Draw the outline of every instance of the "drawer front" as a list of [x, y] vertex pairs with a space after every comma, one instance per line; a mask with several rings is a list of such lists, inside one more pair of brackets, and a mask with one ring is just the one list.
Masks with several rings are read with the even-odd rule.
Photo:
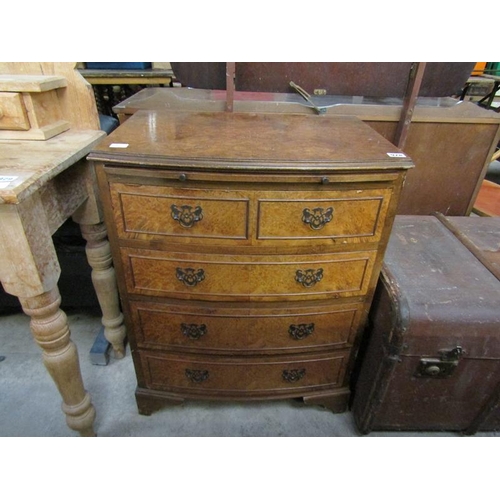
[[292, 309], [287, 305], [280, 308], [255, 307], [251, 308], [229, 307], [214, 308], [185, 306], [133, 301], [130, 305], [134, 332], [138, 346], [147, 348], [180, 349], [195, 351], [232, 352], [294, 351], [344, 347], [351, 342], [356, 334], [363, 304], [333, 305], [318, 307], [297, 307]]
[[30, 125], [27, 113], [23, 101], [21, 93], [7, 92], [0, 92], [0, 130], [30, 130]]
[[274, 193], [258, 200], [258, 225], [257, 236], [258, 240], [339, 240], [346, 243], [373, 242], [380, 240], [382, 233], [392, 190], [386, 189], [330, 191], [325, 193], [304, 192], [284, 193]]
[[290, 244], [377, 243], [381, 238], [393, 190], [389, 187], [373, 189], [338, 188], [311, 190], [276, 190], [249, 188], [245, 189], [207, 189], [203, 188], [129, 184], [113, 181], [110, 185], [113, 213], [119, 238], [124, 239], [166, 241], [187, 244], [191, 243], [217, 244], [230, 243], [244, 245], [275, 246], [279, 244]]
[[147, 387], [154, 390], [181, 391], [185, 394], [212, 395], [254, 396], [276, 394], [285, 394], [303, 391], [328, 389], [341, 386], [344, 377], [346, 364], [349, 354], [348, 349], [315, 356], [300, 356], [280, 358], [270, 356], [257, 358], [186, 356], [181, 357], [168, 354], [158, 354], [145, 351], [139, 352]]
[[190, 240], [199, 242], [207, 238], [216, 239], [243, 240], [248, 239], [249, 200], [236, 194], [229, 197], [225, 191], [210, 190], [178, 189], [159, 186], [144, 186], [113, 183], [110, 187], [114, 216], [119, 237], [148, 240], [168, 237], [177, 238], [187, 244]]
[[357, 252], [322, 255], [278, 256], [251, 256], [237, 255], [229, 256], [198, 254], [183, 254], [127, 248], [121, 249], [125, 272], [125, 277], [129, 293], [184, 298], [196, 298], [218, 300], [294, 300], [361, 296], [367, 292], [373, 268], [376, 252]]

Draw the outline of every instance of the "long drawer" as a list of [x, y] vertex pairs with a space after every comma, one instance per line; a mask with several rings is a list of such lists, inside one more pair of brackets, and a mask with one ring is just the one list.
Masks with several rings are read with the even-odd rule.
[[367, 292], [376, 256], [376, 251], [305, 255], [285, 255], [281, 256], [267, 255], [229, 255], [181, 253], [139, 249], [122, 248], [121, 253], [128, 293], [179, 298], [218, 300], [296, 300], [319, 299], [362, 296]]
[[242, 245], [274, 245], [288, 241], [295, 244], [306, 243], [364, 243], [375, 243], [380, 240], [392, 192], [391, 188], [361, 189], [354, 187], [343, 188], [338, 184], [327, 190], [310, 190], [283, 191], [242, 189], [205, 189], [199, 188], [127, 184], [116, 182], [109, 185], [118, 238], [125, 239], [167, 241], [176, 241], [180, 243], [201, 243], [221, 244], [230, 241]]
[[349, 355], [348, 349], [315, 355], [278, 357], [272, 356], [255, 358], [241, 357], [225, 357], [185, 355], [181, 356], [147, 351], [140, 351], [140, 359], [144, 369], [146, 387], [155, 390], [162, 390], [202, 396], [216, 395], [241, 396], [262, 396], [274, 394], [285, 395], [305, 391], [329, 389], [338, 387], [342, 384]]
[[231, 353], [297, 352], [308, 350], [345, 347], [353, 341], [359, 327], [360, 315], [364, 303], [316, 305], [291, 308], [288, 303], [279, 307], [250, 307], [230, 306], [213, 308], [202, 304], [198, 306], [136, 301], [131, 301], [130, 306], [134, 332], [139, 347], [144, 348], [173, 349], [188, 351]]

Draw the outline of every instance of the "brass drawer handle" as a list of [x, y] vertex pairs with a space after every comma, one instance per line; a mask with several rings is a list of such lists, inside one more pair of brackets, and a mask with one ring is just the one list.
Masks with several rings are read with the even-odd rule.
[[171, 215], [174, 220], [178, 221], [180, 225], [184, 228], [191, 228], [197, 222], [203, 219], [202, 207], [198, 206], [194, 208], [188, 205], [177, 206], [174, 203], [171, 207]]
[[209, 376], [209, 372], [206, 370], [201, 370], [185, 369], [185, 374], [188, 380], [195, 383], [201, 383], [207, 380]]
[[195, 286], [206, 278], [203, 269], [196, 270], [192, 268], [188, 268], [184, 269], [180, 268], [176, 268], [176, 276], [178, 280], [182, 281], [185, 285], [190, 286]]
[[283, 380], [287, 382], [292, 383], [296, 382], [300, 380], [304, 377], [306, 373], [306, 369], [302, 368], [300, 369], [283, 370], [282, 375]]
[[293, 325], [295, 324], [290, 325], [288, 332], [292, 338], [296, 340], [300, 340], [304, 339], [310, 335], [314, 332], [314, 328], [315, 326], [313, 322], [309, 324], [301, 324]]
[[299, 283], [306, 287], [311, 287], [320, 281], [323, 277], [323, 269], [321, 268], [316, 270], [312, 269], [302, 270], [296, 270], [295, 280]]
[[306, 224], [308, 224], [311, 229], [316, 230], [322, 229], [325, 225], [331, 221], [333, 217], [333, 207], [330, 207], [325, 210], [325, 209], [318, 207], [311, 210], [307, 208], [303, 210], [302, 221]]
[[207, 328], [205, 324], [197, 325], [199, 324], [191, 324], [181, 323], [181, 331], [183, 335], [193, 340], [197, 340], [207, 333]]

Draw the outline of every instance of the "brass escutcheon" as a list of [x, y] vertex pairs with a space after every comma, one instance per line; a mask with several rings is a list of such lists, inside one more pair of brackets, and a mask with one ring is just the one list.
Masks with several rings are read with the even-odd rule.
[[176, 277], [186, 285], [189, 286], [195, 286], [205, 279], [205, 275], [203, 269], [196, 270], [192, 268], [188, 268], [184, 269], [180, 268], [176, 268]]
[[299, 283], [306, 287], [311, 287], [320, 281], [323, 277], [323, 269], [321, 268], [317, 270], [312, 269], [302, 270], [297, 270], [296, 273], [295, 280]]
[[188, 205], [177, 206], [174, 203], [171, 207], [171, 215], [174, 220], [178, 221], [181, 226], [185, 228], [191, 228], [197, 222], [203, 219], [202, 207], [198, 206], [194, 208]]
[[307, 208], [303, 210], [302, 221], [307, 224], [308, 224], [311, 229], [316, 230], [322, 229], [326, 224], [332, 220], [334, 211], [333, 207], [329, 207], [326, 209], [320, 208], [322, 207], [318, 207], [311, 210]]

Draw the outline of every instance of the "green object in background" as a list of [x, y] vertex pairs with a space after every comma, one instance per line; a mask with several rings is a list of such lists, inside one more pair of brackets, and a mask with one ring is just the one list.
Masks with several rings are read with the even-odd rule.
[[486, 64], [485, 73], [487, 74], [494, 75], [498, 76], [500, 73], [500, 63], [498, 62], [489, 62]]

